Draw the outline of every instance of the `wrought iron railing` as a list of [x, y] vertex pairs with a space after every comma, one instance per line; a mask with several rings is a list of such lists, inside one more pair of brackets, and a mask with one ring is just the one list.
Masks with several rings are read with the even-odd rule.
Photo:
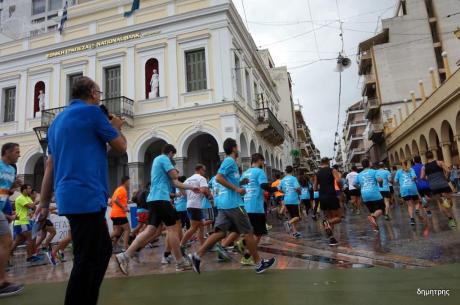
[[101, 103], [105, 105], [110, 113], [112, 113], [118, 116], [124, 117], [125, 116], [132, 118], [134, 114], [134, 101], [124, 96], [119, 96], [121, 97], [106, 98], [108, 99], [101, 100]]
[[[105, 105], [110, 113], [125, 118], [127, 117], [132, 119], [134, 115], [134, 101], [124, 96], [110, 98], [101, 100], [101, 104]], [[53, 121], [59, 113], [61, 113], [67, 106], [62, 107], [47, 109], [43, 110], [41, 116], [41, 126], [50, 126]]]
[[261, 108], [256, 110], [257, 117], [259, 122], [262, 123], [266, 123], [270, 125], [280, 136], [284, 138], [284, 128], [281, 123], [280, 123], [276, 117], [269, 108]]
[[57, 115], [63, 111], [66, 107], [65, 106], [63, 107], [54, 108], [42, 110], [41, 117], [41, 125], [44, 126], [50, 126], [53, 121]]

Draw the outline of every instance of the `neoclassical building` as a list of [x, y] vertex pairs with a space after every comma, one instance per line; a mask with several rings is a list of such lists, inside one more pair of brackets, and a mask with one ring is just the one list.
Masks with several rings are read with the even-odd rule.
[[68, 20], [61, 35], [56, 28], [0, 43], [0, 137], [2, 143], [12, 141], [21, 144], [21, 157], [18, 164], [18, 174], [35, 187], [40, 187], [43, 171], [43, 154], [33, 128], [39, 126], [48, 126], [69, 102], [72, 83], [83, 75], [93, 78], [100, 86], [103, 93], [103, 103], [113, 112], [127, 120], [123, 130], [129, 142], [127, 155], [118, 155], [109, 150], [109, 173], [111, 190], [117, 185], [122, 175], [130, 174], [133, 189], [149, 180], [152, 161], [165, 143], [173, 143], [178, 149], [176, 164], [181, 173], [189, 175], [198, 161], [207, 165], [209, 174], [214, 174], [223, 155], [223, 142], [227, 137], [235, 138], [241, 147], [240, 162], [243, 169], [248, 168], [250, 154], [257, 152], [264, 154], [269, 175], [292, 163], [291, 152], [296, 142], [295, 117], [285, 118], [282, 112], [292, 106], [292, 97], [277, 89], [270, 72], [274, 67], [260, 55], [255, 44], [230, 0], [141, 0], [141, 8], [126, 18], [123, 13], [130, 10], [131, 1], [92, 0], [78, 3], [68, 9]]

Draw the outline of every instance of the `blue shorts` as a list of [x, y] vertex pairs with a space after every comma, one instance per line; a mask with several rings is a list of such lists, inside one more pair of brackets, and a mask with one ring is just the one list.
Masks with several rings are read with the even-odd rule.
[[29, 224], [18, 225], [14, 225], [13, 227], [13, 231], [14, 235], [15, 236], [31, 231], [32, 231], [32, 226], [29, 222]]

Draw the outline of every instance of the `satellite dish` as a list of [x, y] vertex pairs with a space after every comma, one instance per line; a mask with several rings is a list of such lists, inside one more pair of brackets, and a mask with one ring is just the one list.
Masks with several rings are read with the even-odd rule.
[[337, 72], [342, 72], [351, 66], [351, 60], [347, 57], [341, 53], [339, 53], [339, 55], [337, 59], [337, 63], [336, 67], [334, 71]]

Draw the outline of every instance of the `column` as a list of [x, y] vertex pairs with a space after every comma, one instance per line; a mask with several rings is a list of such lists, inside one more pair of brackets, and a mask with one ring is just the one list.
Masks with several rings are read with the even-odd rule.
[[18, 173], [17, 178], [21, 180], [23, 184], [26, 184], [33, 185], [34, 177], [34, 175], [32, 174], [19, 174]]
[[449, 142], [442, 142], [441, 145], [443, 155], [444, 159], [444, 162], [447, 166], [451, 166], [452, 164], [451, 146], [451, 143]]
[[127, 79], [128, 80], [123, 83], [127, 84], [126, 89], [125, 96], [133, 100], [136, 100], [135, 91], [136, 85], [135, 87], [136, 82], [135, 67], [135, 55], [134, 47], [129, 47], [127, 50], [127, 63], [126, 67], [127, 71]]
[[432, 151], [434, 158], [435, 159], [437, 160], [438, 159], [438, 155], [437, 151], [438, 147], [436, 146], [433, 146], [429, 147], [429, 150]]
[[460, 156], [460, 134], [454, 137], [454, 138], [457, 144], [457, 148], [459, 152], [459, 158]]
[[135, 191], [142, 187], [146, 184], [144, 180], [144, 163], [142, 162], [131, 162], [133, 163], [128, 163], [128, 169], [130, 180], [130, 192], [131, 194]]
[[94, 80], [96, 79], [96, 53], [95, 53], [88, 56], [88, 67], [87, 76]]
[[[167, 63], [168, 69], [168, 88], [169, 86], [168, 99], [170, 108], [178, 108], [178, 97], [179, 99], [178, 93], [181, 88], [178, 88], [178, 73], [177, 50], [177, 41], [176, 37], [168, 38], [168, 65]], [[185, 71], [182, 72], [185, 73]]]
[[272, 167], [270, 166], [266, 166], [266, 171], [267, 177], [269, 181], [272, 180], [273, 175], [272, 174]]
[[[49, 107], [51, 108], [55, 108], [59, 107], [60, 93], [60, 89], [59, 84], [61, 83], [60, 80], [60, 73], [61, 67], [60, 63], [57, 63], [53, 65], [52, 79], [52, 99], [49, 99]], [[65, 100], [64, 104], [68, 102], [66, 101]]]
[[176, 162], [175, 168], [179, 171], [179, 174], [180, 176], [185, 175], [185, 167], [187, 160], [187, 158], [183, 157], [179, 157], [174, 159], [175, 163]]
[[427, 160], [426, 161], [426, 157], [425, 155], [426, 151], [422, 150], [420, 150], [420, 155], [422, 164], [425, 164]]
[[16, 91], [17, 98], [15, 112], [16, 110], [16, 117], [18, 121], [18, 131], [20, 132], [24, 132], [26, 127], [26, 112], [27, 104], [32, 105], [34, 104], [32, 103], [28, 103], [27, 98], [27, 73], [25, 70], [20, 72], [19, 86]]

